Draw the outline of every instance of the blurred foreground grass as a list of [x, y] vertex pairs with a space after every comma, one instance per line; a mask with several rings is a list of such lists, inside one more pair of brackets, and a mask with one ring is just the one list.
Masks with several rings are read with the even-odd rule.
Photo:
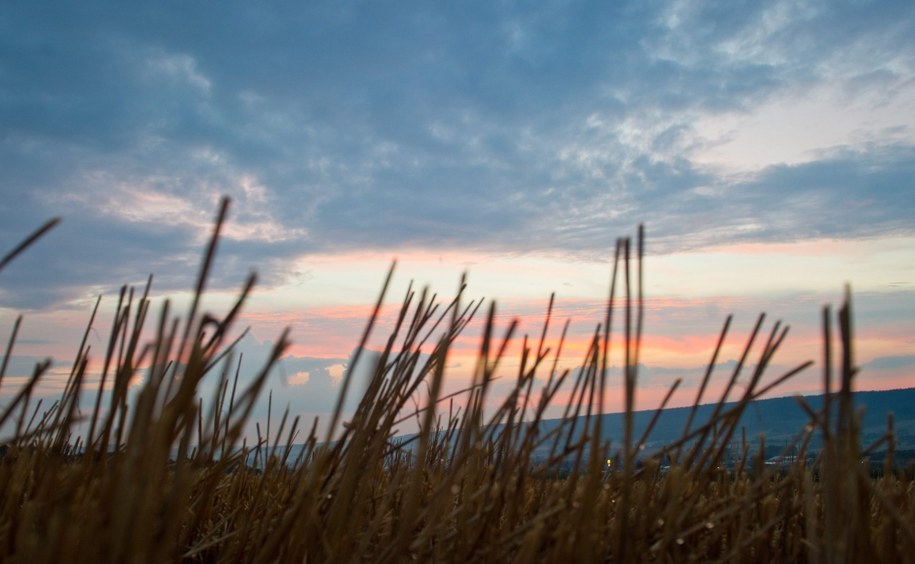
[[[405, 295], [395, 327], [356, 410], [337, 435], [324, 435], [287, 417], [253, 446], [241, 440], [244, 427], [273, 367], [289, 344], [284, 333], [252, 384], [240, 390], [230, 336], [254, 277], [241, 290], [236, 306], [220, 318], [197, 311], [229, 203], [224, 201], [203, 260], [194, 301], [182, 320], [164, 305], [151, 336], [145, 336], [149, 285], [141, 295], [123, 290], [103, 358], [99, 388], [87, 390], [88, 349], [83, 341], [65, 390], [55, 404], [45, 407], [31, 397], [49, 365], [39, 363], [30, 379], [0, 411], [0, 427], [11, 429], [0, 463], [0, 560], [28, 562], [167, 562], [171, 561], [292, 562], [467, 562], [726, 561], [915, 562], [915, 492], [910, 477], [894, 470], [892, 418], [879, 444], [861, 448], [852, 398], [855, 371], [850, 303], [823, 311], [823, 350], [818, 352], [827, 399], [798, 433], [795, 462], [775, 468], [764, 464], [762, 449], [744, 439], [737, 424], [746, 405], [813, 363], [770, 378], [765, 369], [788, 331], [777, 323], [765, 334], [761, 315], [710, 421], [686, 424], [680, 439], [646, 457], [641, 448], [649, 432], [634, 437], [632, 417], [642, 325], [642, 237], [618, 240], [607, 308], [579, 372], [557, 370], [562, 344], [552, 351], [544, 344], [551, 315], [547, 313], [540, 340], [526, 338], [514, 389], [493, 412], [489, 388], [516, 325], [496, 335], [493, 304], [488, 307], [475, 374], [457, 409], [442, 392], [449, 349], [482, 304], [457, 297], [444, 304], [424, 292]], [[599, 415], [608, 378], [623, 378], [627, 411], [623, 437], [606, 437]], [[573, 391], [561, 425], [546, 427], [539, 423], [560, 388]], [[881, 446], [888, 450], [884, 473], [875, 478], [863, 455]], [[627, 361], [621, 375], [608, 373], [610, 347], [620, 347]], [[346, 376], [328, 429], [338, 429], [349, 381]], [[395, 437], [394, 428], [406, 418], [414, 419], [420, 431], [408, 438]], [[198, 389], [203, 377], [218, 380], [215, 397], [200, 399]], [[16, 340], [18, 320], [4, 352], [0, 384]], [[725, 406], [740, 376], [746, 381], [735, 408]], [[824, 443], [816, 457], [807, 457], [807, 443], [817, 433]], [[365, 346], [384, 297], [384, 289], [357, 350]], [[40, 234], [41, 230], [1, 260], [0, 270]], [[129, 382], [140, 371], [144, 377], [139, 394], [128, 396]], [[79, 411], [80, 398], [87, 394], [95, 400], [91, 414]], [[702, 404], [712, 368], [704, 377], [694, 405]], [[610, 338], [615, 316], [622, 316], [623, 334]], [[743, 450], [735, 455], [728, 447], [738, 440]], [[415, 405], [417, 394], [430, 401]]]

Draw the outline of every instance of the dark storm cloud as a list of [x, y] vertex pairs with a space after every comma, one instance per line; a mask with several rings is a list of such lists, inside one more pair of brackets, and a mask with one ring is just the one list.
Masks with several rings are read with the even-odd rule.
[[778, 95], [826, 84], [888, 105], [912, 86], [915, 18], [911, 3], [730, 3], [696, 8], [689, 3], [545, 2], [529, 8], [494, 2], [456, 4], [315, 2], [281, 4], [164, 2], [130, 9], [117, 2], [15, 3], [0, 16], [0, 242], [7, 248], [50, 216], [64, 215], [65, 224], [10, 271], [0, 274], [3, 304], [29, 308], [64, 301], [90, 289], [160, 275], [160, 289], [188, 288], [220, 193], [236, 199], [231, 221], [239, 228], [223, 244], [217, 286], [234, 286], [250, 268], [258, 268], [267, 284], [280, 282], [288, 259], [307, 253], [416, 246], [605, 256], [614, 237], [645, 220], [662, 252], [724, 242], [911, 233], [913, 146], [897, 140], [837, 148], [808, 163], [770, 166], [737, 177], [698, 163], [692, 156], [716, 142], [694, 129], [694, 121], [719, 114], [746, 112]]

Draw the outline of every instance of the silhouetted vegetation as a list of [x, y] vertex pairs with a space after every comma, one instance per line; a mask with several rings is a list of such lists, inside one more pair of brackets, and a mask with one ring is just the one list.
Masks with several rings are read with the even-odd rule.
[[[557, 369], [563, 345], [547, 346], [548, 312], [539, 339], [525, 337], [514, 389], [489, 410], [492, 383], [517, 325], [497, 332], [494, 303], [488, 305], [475, 373], [457, 409], [442, 391], [450, 348], [482, 305], [458, 294], [448, 302], [412, 289], [404, 297], [395, 326], [358, 406], [338, 434], [318, 436], [317, 427], [286, 416], [255, 445], [244, 446], [243, 429], [274, 365], [290, 344], [283, 333], [255, 380], [239, 389], [231, 336], [241, 306], [255, 282], [251, 276], [228, 314], [200, 313], [199, 306], [228, 205], [224, 202], [204, 257], [193, 302], [181, 321], [165, 302], [150, 338], [142, 331], [149, 313], [149, 284], [139, 295], [126, 288], [121, 294], [107, 349], [100, 355], [102, 378], [96, 390], [85, 387], [90, 352], [84, 340], [61, 398], [49, 407], [31, 400], [48, 366], [38, 364], [31, 378], [0, 411], [0, 423], [13, 426], [0, 466], [0, 552], [5, 560], [36, 562], [291, 561], [549, 562], [584, 561], [912, 561], [915, 554], [915, 504], [911, 474], [895, 471], [893, 420], [873, 444], [863, 447], [852, 392], [855, 379], [851, 303], [823, 311], [822, 400], [818, 406], [797, 399], [805, 418], [798, 422], [783, 465], [766, 465], [767, 448], [741, 433], [741, 421], [754, 402], [813, 363], [770, 377], [766, 370], [787, 334], [787, 328], [760, 317], [722, 394], [705, 408], [710, 369], [674, 438], [645, 450], [650, 431], [664, 419], [639, 420], [633, 410], [642, 332], [642, 237], [617, 241], [607, 307], [579, 371]], [[602, 402], [609, 377], [623, 379], [626, 409], [620, 420], [620, 437], [611, 444]], [[561, 388], [572, 391], [563, 419], [544, 423], [544, 414]], [[341, 396], [326, 428], [339, 428], [351, 372], [341, 382]], [[414, 418], [420, 431], [407, 441], [393, 436], [403, 418]], [[620, 348], [626, 360], [621, 374], [609, 374], [611, 346]], [[217, 380], [215, 397], [199, 399], [199, 385], [205, 377]], [[386, 283], [357, 350], [366, 346], [387, 287]], [[872, 478], [868, 459], [881, 450], [885, 473]], [[78, 402], [86, 394], [95, 399], [91, 413], [81, 413]], [[128, 392], [132, 377], [144, 375], [136, 400]], [[18, 321], [6, 348], [5, 360], [14, 352]], [[247, 468], [253, 452], [258, 456], [258, 472]], [[814, 458], [808, 448], [815, 437], [820, 446]], [[622, 335], [610, 334], [620, 315]]]

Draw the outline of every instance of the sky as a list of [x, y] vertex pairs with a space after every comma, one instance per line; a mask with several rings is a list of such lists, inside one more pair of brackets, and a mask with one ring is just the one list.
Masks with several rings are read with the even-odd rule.
[[[40, 393], [59, 392], [97, 295], [104, 296], [94, 338], [101, 350], [121, 284], [141, 285], [154, 273], [153, 302], [187, 300], [221, 196], [233, 198], [206, 303], [223, 313], [252, 269], [260, 278], [243, 320], [252, 330], [240, 347], [256, 361], [288, 325], [294, 344], [271, 383], [275, 403], [303, 416], [326, 416], [391, 261], [398, 260], [387, 310], [392, 315], [411, 279], [450, 300], [464, 271], [468, 273], [467, 297], [497, 300], [500, 328], [517, 316], [523, 333], [538, 336], [549, 295], [556, 292], [556, 328], [572, 320], [568, 366], [574, 368], [603, 312], [616, 238], [646, 229], [645, 289], [648, 297], [638, 407], [653, 408], [675, 378], [685, 378], [674, 404], [690, 404], [727, 314], [735, 316], [722, 364], [735, 360], [760, 311], [793, 327], [775, 371], [821, 355], [819, 320], [824, 303], [838, 306], [848, 283], [853, 296], [861, 390], [915, 385], [915, 4], [909, 1], [635, 2], [563, 1], [523, 2], [160, 2], [129, 8], [119, 1], [86, 0], [79, 2], [7, 2], [0, 10], [0, 249], [3, 253], [52, 216], [62, 223], [0, 274], [0, 331], [8, 334], [17, 315], [26, 317], [0, 397], [8, 398], [36, 360], [52, 356], [55, 370]], [[453, 357], [449, 386], [465, 383], [475, 347], [472, 338]], [[821, 375], [816, 366], [784, 388], [784, 393], [819, 391]], [[620, 407], [619, 376], [614, 376], [610, 406]]]

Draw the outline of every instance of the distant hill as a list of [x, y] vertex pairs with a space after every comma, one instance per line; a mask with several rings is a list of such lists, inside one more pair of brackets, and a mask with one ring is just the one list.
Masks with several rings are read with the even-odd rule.
[[[853, 397], [856, 408], [865, 412], [861, 427], [861, 441], [865, 447], [886, 432], [887, 414], [893, 413], [899, 449], [915, 448], [915, 387], [897, 390], [856, 392]], [[756, 400], [750, 404], [741, 418], [740, 425], [745, 431], [748, 442], [755, 445], [760, 434], [765, 434], [767, 445], [783, 445], [798, 436], [810, 420], [793, 396]], [[646, 445], [647, 450], [655, 450], [680, 438], [692, 407], [664, 409]], [[623, 438], [623, 413], [603, 414], [602, 433], [617, 446], [621, 445]], [[641, 436], [654, 414], [654, 410], [634, 412], [635, 439]], [[692, 428], [696, 428], [708, 421], [715, 408], [715, 404], [705, 404], [698, 407]], [[804, 396], [804, 400], [815, 410], [821, 409], [825, 395]], [[542, 421], [544, 431], [559, 425], [560, 419]], [[735, 402], [725, 404], [725, 410], [737, 406]], [[816, 447], [819, 441], [817, 437], [811, 446]]]
[[[856, 392], [853, 399], [857, 409], [864, 412], [861, 430], [861, 444], [866, 447], [886, 432], [887, 413], [893, 413], [897, 440], [897, 463], [915, 463], [915, 387], [897, 390]], [[768, 455], [780, 454], [781, 449], [796, 438], [809, 422], [809, 418], [793, 396], [752, 401], [739, 422], [753, 451], [757, 447], [760, 434], [765, 434]], [[654, 451], [679, 439], [686, 424], [691, 407], [664, 409], [646, 444], [646, 452]], [[602, 431], [605, 440], [611, 440], [611, 450], [616, 451], [623, 442], [623, 413], [603, 414]], [[641, 436], [654, 414], [654, 409], [634, 412], [634, 440]], [[692, 426], [693, 430], [706, 423], [714, 411], [715, 404], [705, 404], [698, 407]], [[825, 395], [802, 396], [809, 406], [816, 411], [821, 410]], [[551, 454], [549, 441], [532, 454], [532, 460], [544, 460]], [[562, 423], [561, 419], [541, 420], [541, 432], [546, 432]], [[304, 445], [296, 444], [291, 447], [289, 463], [296, 461]], [[415, 448], [419, 443], [408, 441], [416, 435], [407, 434], [397, 437], [402, 441], [407, 441], [408, 449]], [[813, 452], [820, 449], [819, 433], [815, 432], [810, 447]], [[587, 417], [581, 416], [577, 428], [579, 433], [584, 429]], [[871, 457], [874, 462], [880, 464], [883, 448]], [[254, 452], [248, 458], [248, 465], [257, 466]], [[736, 406], [736, 402], [725, 403], [724, 412]], [[282, 445], [274, 452], [280, 457], [283, 453]], [[741, 440], [738, 432], [734, 440]]]

